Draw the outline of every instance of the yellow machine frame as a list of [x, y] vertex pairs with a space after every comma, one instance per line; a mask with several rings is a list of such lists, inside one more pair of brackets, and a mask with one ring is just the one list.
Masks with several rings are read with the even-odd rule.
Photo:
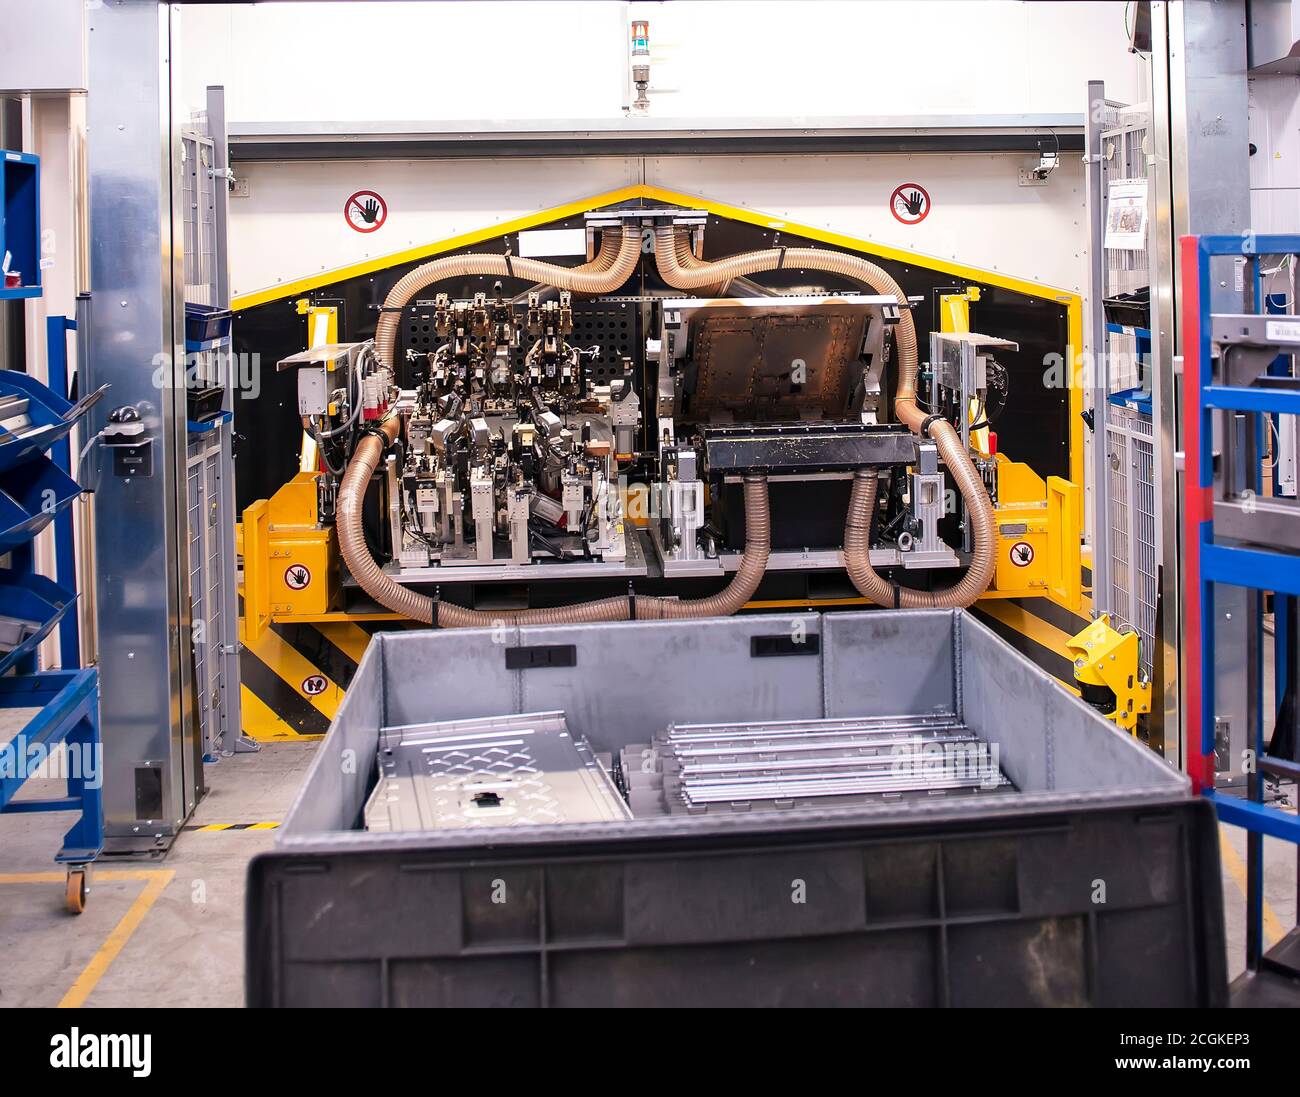
[[1136, 631], [1130, 630], [1122, 633], [1111, 627], [1109, 614], [1100, 614], [1095, 620], [1071, 639], [1068, 646], [1074, 658], [1075, 679], [1085, 686], [1105, 687], [1115, 695], [1116, 703], [1115, 710], [1106, 714], [1125, 730], [1135, 734], [1138, 715], [1150, 713], [1152, 687], [1150, 681], [1143, 681], [1139, 672], [1139, 639]]

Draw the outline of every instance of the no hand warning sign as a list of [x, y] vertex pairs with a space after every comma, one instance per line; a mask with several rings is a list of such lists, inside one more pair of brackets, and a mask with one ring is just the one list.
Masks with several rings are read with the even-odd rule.
[[351, 194], [345, 203], [344, 213], [349, 226], [358, 232], [367, 233], [375, 231], [382, 226], [386, 219], [387, 209], [385, 200], [376, 192], [369, 190], [362, 190]]
[[927, 191], [917, 183], [905, 183], [900, 185], [892, 192], [889, 205], [890, 211], [896, 220], [906, 225], [917, 225], [928, 216], [931, 208], [931, 200]]
[[1033, 547], [1025, 541], [1019, 541], [1012, 545], [1009, 553], [1012, 564], [1021, 568], [1028, 567], [1033, 561], [1035, 554]]

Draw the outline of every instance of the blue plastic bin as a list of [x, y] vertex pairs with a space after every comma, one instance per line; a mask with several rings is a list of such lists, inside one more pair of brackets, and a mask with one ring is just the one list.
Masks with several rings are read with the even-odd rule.
[[83, 489], [44, 456], [37, 457], [0, 472], [0, 552], [6, 552], [24, 544], [46, 527]]
[[10, 617], [30, 623], [32, 631], [22, 642], [10, 650], [0, 653], [0, 675], [4, 675], [21, 659], [33, 653], [75, 601], [75, 595], [48, 578], [30, 572], [0, 569], [0, 616]]
[[26, 398], [28, 402], [27, 416], [32, 425], [19, 436], [0, 427], [0, 472], [6, 471], [36, 455], [43, 453], [69, 433], [76, 421], [76, 416], [69, 417], [72, 405], [43, 384], [25, 373], [0, 369], [0, 396], [13, 396]]
[[198, 303], [187, 303], [185, 307], [186, 333], [187, 350], [193, 351], [213, 342], [225, 339], [230, 335], [232, 315], [231, 310]]

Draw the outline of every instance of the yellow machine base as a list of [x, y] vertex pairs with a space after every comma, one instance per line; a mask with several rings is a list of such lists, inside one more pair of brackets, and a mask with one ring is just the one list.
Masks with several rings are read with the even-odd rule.
[[[321, 737], [326, 731], [374, 633], [426, 626], [385, 615], [354, 617], [337, 613], [322, 615], [320, 620], [272, 624], [257, 641], [245, 645], [241, 653], [241, 691], [244, 734], [260, 742], [304, 741]], [[1087, 617], [1066, 610], [1044, 597], [985, 599], [972, 608], [972, 614], [1074, 693], [1078, 692], [1068, 645], [1072, 636], [1090, 623]], [[753, 603], [749, 608], [758, 612], [792, 608], [854, 608], [868, 604], [861, 598], [828, 599]], [[1090, 572], [1084, 567], [1083, 613], [1090, 609]]]

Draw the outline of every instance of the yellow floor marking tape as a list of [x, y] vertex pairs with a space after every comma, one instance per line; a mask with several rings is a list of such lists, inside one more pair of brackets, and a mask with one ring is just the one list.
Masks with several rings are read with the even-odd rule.
[[[1247, 874], [1245, 865], [1228, 839], [1220, 823], [1220, 847], [1224, 865], [1243, 897], [1247, 895]], [[1266, 948], [1270, 948], [1284, 936], [1285, 932], [1279, 919], [1266, 899], [1263, 904], [1263, 925]]]
[[[145, 881], [145, 886], [58, 1004], [59, 1008], [81, 1007], [130, 938], [154, 903], [175, 876], [175, 871], [168, 869], [146, 870], [92, 870], [89, 883], [92, 890], [96, 880], [114, 880]], [[0, 874], [0, 884], [33, 883], [65, 883], [65, 872], [31, 872], [33, 873]]]

